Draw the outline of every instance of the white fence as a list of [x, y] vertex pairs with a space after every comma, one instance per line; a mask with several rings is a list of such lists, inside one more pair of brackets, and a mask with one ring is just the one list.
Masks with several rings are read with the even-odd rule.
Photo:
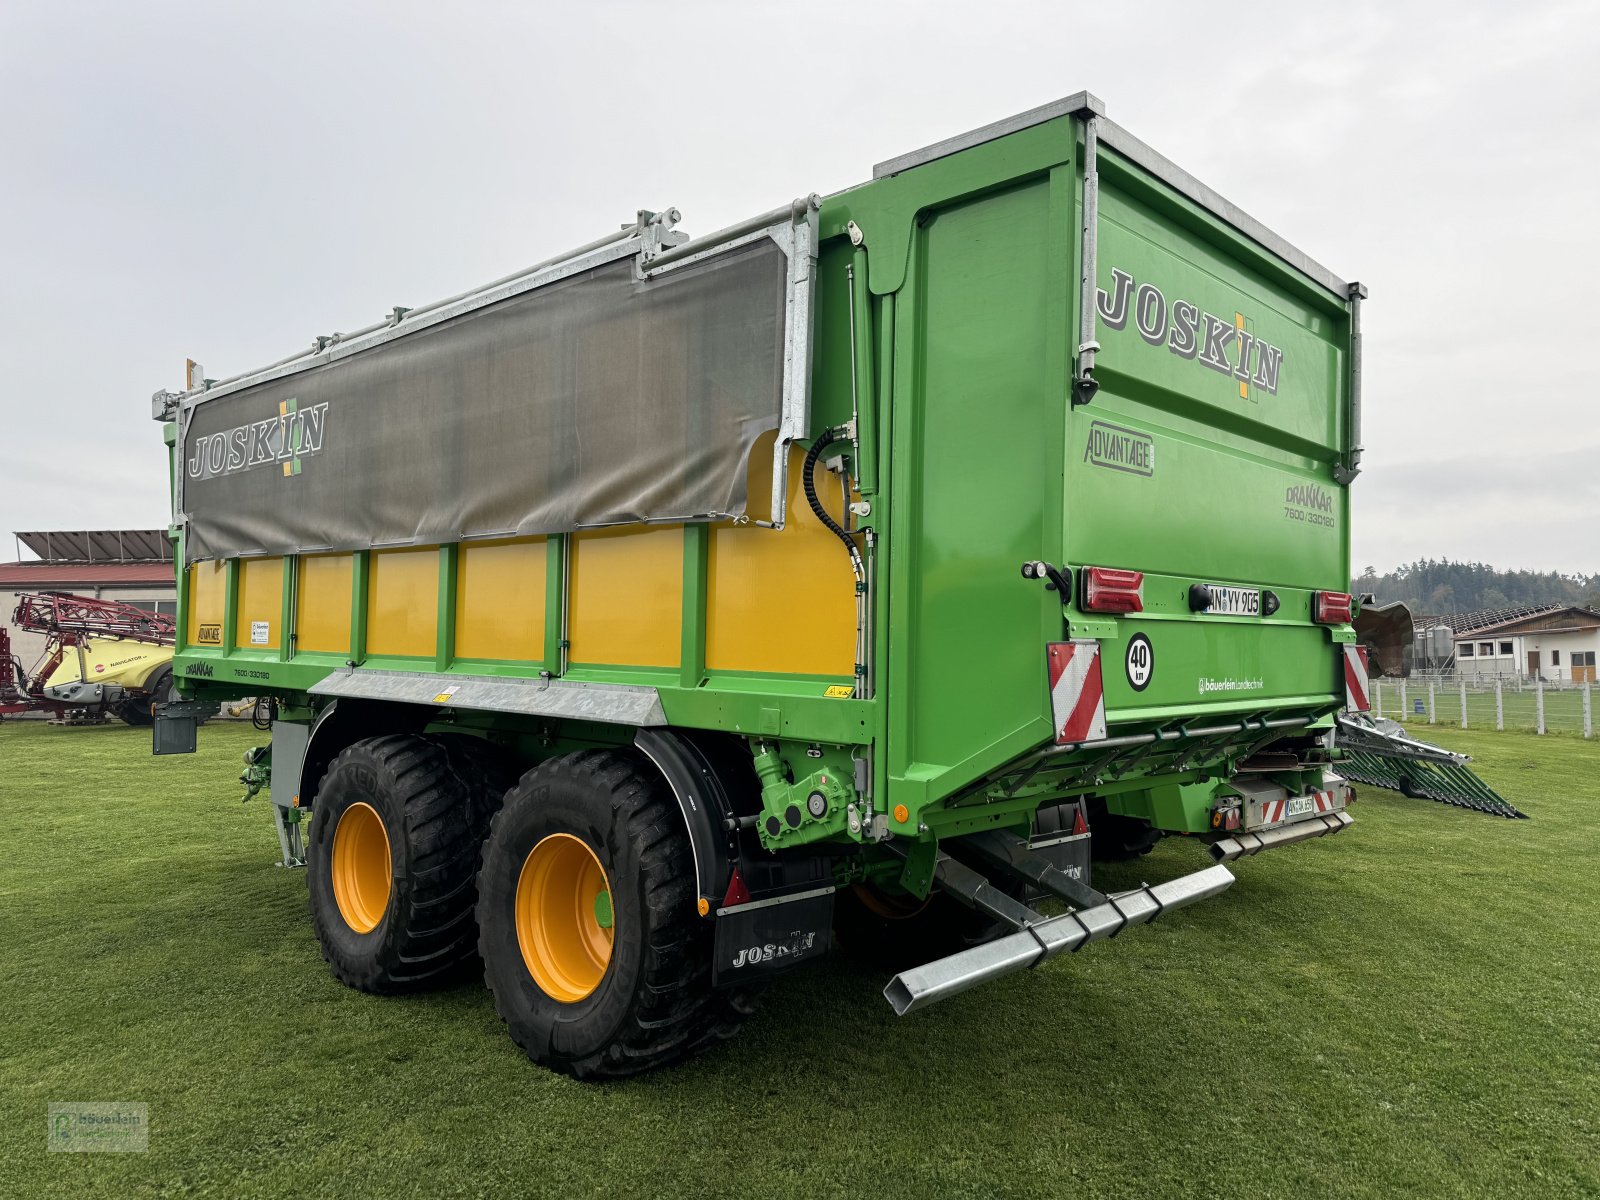
[[1580, 733], [1585, 738], [1593, 737], [1594, 684], [1590, 682], [1548, 681], [1541, 678], [1498, 679], [1467, 674], [1414, 674], [1408, 679], [1381, 678], [1373, 682], [1373, 714], [1406, 721], [1458, 725], [1462, 728], [1524, 729], [1541, 734], [1552, 732]]

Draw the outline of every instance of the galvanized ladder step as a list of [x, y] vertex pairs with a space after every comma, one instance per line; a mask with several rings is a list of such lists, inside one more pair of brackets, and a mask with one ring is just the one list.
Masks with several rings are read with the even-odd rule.
[[1216, 865], [1169, 882], [1106, 895], [1082, 884], [1031, 850], [1024, 839], [998, 831], [961, 839], [982, 861], [1080, 907], [1056, 917], [1046, 917], [1013, 897], [976, 870], [941, 851], [935, 870], [935, 882], [961, 902], [1011, 927], [1015, 932], [898, 974], [885, 989], [885, 997], [900, 1016], [1000, 976], [1038, 965], [1046, 959], [1116, 935], [1129, 926], [1149, 923], [1164, 912], [1218, 895], [1235, 880], [1225, 866]]

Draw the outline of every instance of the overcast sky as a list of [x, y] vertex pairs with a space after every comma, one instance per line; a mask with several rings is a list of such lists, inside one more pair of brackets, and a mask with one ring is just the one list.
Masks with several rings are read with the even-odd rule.
[[1600, 274], [1600, 7], [1592, 4], [1250, 5], [786, 3], [382, 4], [175, 4], [6, 0], [0, 13], [0, 530], [164, 526], [166, 469], [148, 395], [178, 385], [189, 355], [217, 378], [279, 357], [323, 334], [499, 276], [614, 228], [641, 207], [679, 206], [687, 230], [705, 232], [809, 191], [827, 193], [869, 178], [873, 162], [1087, 87], [1106, 101], [1109, 115], [1342, 276], [1366, 282], [1365, 473], [1356, 484], [1356, 569], [1430, 555], [1527, 568], [1600, 572], [1600, 420], [1596, 420], [1594, 279]]

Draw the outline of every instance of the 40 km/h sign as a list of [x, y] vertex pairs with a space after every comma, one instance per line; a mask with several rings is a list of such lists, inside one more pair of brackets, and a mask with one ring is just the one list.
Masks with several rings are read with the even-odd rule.
[[1152, 677], [1154, 668], [1154, 658], [1152, 645], [1147, 637], [1141, 633], [1133, 636], [1128, 645], [1125, 662], [1127, 679], [1131, 687], [1136, 691], [1143, 691], [1148, 685]]

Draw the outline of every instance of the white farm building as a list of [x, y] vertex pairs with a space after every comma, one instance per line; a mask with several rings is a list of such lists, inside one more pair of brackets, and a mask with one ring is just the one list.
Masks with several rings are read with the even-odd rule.
[[1448, 626], [1454, 635], [1454, 666], [1463, 676], [1542, 678], [1550, 682], [1595, 682], [1597, 657], [1600, 653], [1600, 612], [1577, 606], [1550, 604], [1539, 606], [1492, 610], [1425, 619], [1429, 622]]

